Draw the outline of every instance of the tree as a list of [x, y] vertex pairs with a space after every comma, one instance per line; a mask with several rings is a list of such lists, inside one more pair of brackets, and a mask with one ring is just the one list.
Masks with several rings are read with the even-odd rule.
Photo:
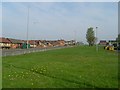
[[89, 46], [93, 46], [95, 44], [95, 40], [96, 40], [94, 32], [92, 27], [88, 28], [86, 36], [87, 41], [89, 44]]

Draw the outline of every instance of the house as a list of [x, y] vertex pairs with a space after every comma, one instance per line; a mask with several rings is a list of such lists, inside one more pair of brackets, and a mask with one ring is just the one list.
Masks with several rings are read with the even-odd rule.
[[48, 45], [54, 46], [52, 47], [58, 46], [58, 42], [55, 40], [53, 41], [46, 41], [50, 44]]
[[41, 41], [42, 40], [35, 40], [36, 44], [36, 46], [38, 46], [42, 44]]
[[71, 40], [69, 41], [65, 41], [65, 46], [74, 45], [76, 45], [76, 41], [75, 40]]
[[28, 43], [30, 44], [30, 48], [36, 48], [37, 46], [36, 40], [29, 40]]
[[45, 40], [44, 45], [47, 47], [52, 47], [54, 45], [52, 43], [55, 41]]
[[17, 48], [21, 48], [21, 47], [24, 42], [24, 41], [16, 39], [8, 38], [7, 38], [11, 43], [11, 48], [16, 49]]
[[8, 50], [11, 46], [11, 42], [6, 38], [2, 37], [0, 39], [0, 48], [4, 49], [2, 48], [8, 48]]
[[105, 40], [100, 40], [99, 45], [105, 46], [106, 44], [107, 46], [107, 41]]
[[63, 40], [55, 40], [51, 41], [46, 41], [46, 46], [51, 47], [64, 46], [65, 45], [65, 41]]
[[36, 47], [39, 48], [43, 48], [47, 47], [46, 44], [46, 40], [35, 40], [36, 44]]
[[60, 46], [65, 46], [65, 40], [59, 40], [57, 41], [59, 45]]

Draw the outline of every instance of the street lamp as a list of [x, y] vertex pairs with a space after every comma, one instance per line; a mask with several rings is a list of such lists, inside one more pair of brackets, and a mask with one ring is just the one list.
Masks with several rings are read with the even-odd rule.
[[96, 27], [96, 51], [98, 51], [98, 47], [97, 40], [98, 42], [97, 38], [98, 40], [97, 35], [97, 31], [98, 27]]
[[27, 22], [27, 48], [28, 50], [28, 45], [29, 43], [28, 38], [29, 26], [29, 8], [28, 6], [28, 11]]
[[76, 30], [74, 30], [74, 36], [75, 44], [75, 46], [77, 41], [76, 40], [77, 35], [76, 34]]

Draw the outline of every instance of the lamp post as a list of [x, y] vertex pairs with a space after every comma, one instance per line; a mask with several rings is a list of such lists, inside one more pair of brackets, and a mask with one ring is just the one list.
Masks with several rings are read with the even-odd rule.
[[98, 27], [96, 27], [96, 50], [98, 53], [98, 47], [97, 40], [98, 42], [97, 38], [98, 40], [97, 35], [97, 31]]
[[74, 30], [74, 36], [75, 44], [75, 46], [77, 41], [76, 40], [77, 35], [76, 34], [76, 30]]
[[28, 50], [28, 45], [29, 43], [28, 38], [29, 26], [29, 8], [28, 6], [28, 11], [27, 22], [27, 48]]

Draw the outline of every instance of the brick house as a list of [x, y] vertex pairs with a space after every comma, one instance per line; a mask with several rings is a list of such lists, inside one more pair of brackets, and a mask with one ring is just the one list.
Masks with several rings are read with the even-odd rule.
[[45, 47], [52, 47], [53, 46], [52, 41], [48, 40], [43, 40], [42, 43], [42, 45], [43, 43]]
[[24, 41], [16, 39], [8, 38], [7, 38], [11, 43], [11, 48], [16, 49], [17, 48], [21, 48], [21, 46], [24, 42]]
[[99, 45], [105, 46], [107, 43], [107, 41], [105, 40], [100, 40]]
[[42, 48], [43, 48], [47, 47], [47, 43], [46, 40], [38, 40], [37, 43], [37, 47]]
[[75, 40], [71, 40], [69, 41], [65, 41], [65, 46], [70, 46], [68, 45], [72, 46], [70, 45], [76, 45], [76, 41]]
[[9, 48], [7, 49], [11, 48], [11, 43], [7, 38], [1, 37], [0, 40], [0, 48]]
[[65, 40], [59, 40], [57, 41], [59, 45], [60, 46], [65, 46]]
[[29, 40], [28, 43], [30, 44], [30, 48], [36, 48], [37, 47], [37, 43], [36, 40]]

